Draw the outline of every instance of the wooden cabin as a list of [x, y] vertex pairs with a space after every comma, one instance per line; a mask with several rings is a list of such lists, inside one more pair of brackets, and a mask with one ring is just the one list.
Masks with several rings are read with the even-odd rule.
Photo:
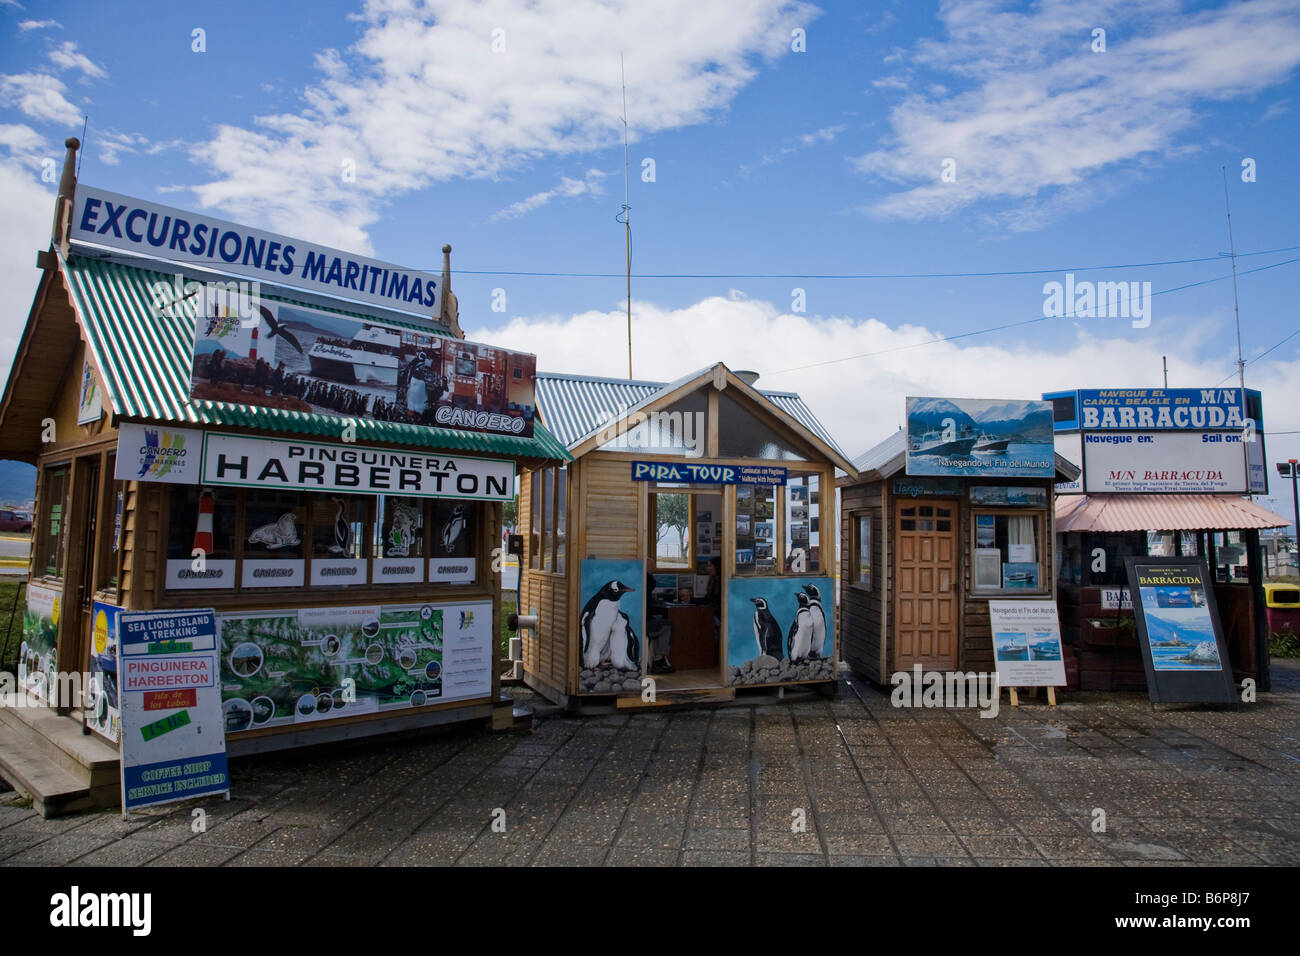
[[[39, 474], [19, 683], [49, 707], [7, 709], [0, 717], [0, 769], [50, 813], [117, 801], [117, 697], [111, 680], [94, 694], [55, 681], [59, 672], [103, 673], [114, 666], [111, 622], [118, 610], [216, 609], [227, 752], [232, 755], [390, 733], [467, 719], [512, 726], [513, 704], [501, 695], [497, 664], [501, 628], [500, 535], [502, 502], [513, 499], [518, 469], [565, 464], [570, 456], [543, 426], [534, 425], [530, 436], [439, 427], [386, 416], [268, 407], [274, 398], [294, 397], [286, 378], [244, 385], [248, 404], [195, 399], [191, 393], [200, 296], [166, 298], [170, 289], [212, 281], [209, 274], [82, 244], [56, 231], [56, 244], [38, 257], [43, 273], [0, 405], [0, 456], [35, 463]], [[487, 349], [463, 341], [449, 289], [433, 316], [399, 315], [291, 287], [262, 285], [260, 302], [307, 343], [313, 321], [331, 329], [382, 329], [422, 363], [445, 342], [447, 353]], [[76, 771], [70, 781], [20, 757], [45, 747]], [[76, 208], [70, 149], [60, 201]], [[512, 408], [532, 410], [532, 392], [512, 382]], [[532, 356], [512, 356], [514, 379], [532, 376]], [[303, 359], [300, 384], [323, 381]], [[506, 405], [504, 382], [497, 382], [497, 406]], [[361, 350], [356, 361], [375, 362], [376, 352]]]
[[[754, 373], [734, 372], [720, 363], [669, 383], [538, 373], [538, 415], [572, 454], [572, 464], [523, 471], [519, 511], [525, 543], [521, 574], [521, 613], [537, 614], [539, 627], [523, 634], [524, 681], [555, 702], [575, 703], [592, 698], [615, 699], [620, 707], [650, 703], [644, 677], [654, 677], [654, 702], [731, 699], [738, 688], [833, 681], [838, 657], [834, 626], [834, 572], [837, 563], [834, 470], [853, 468], [797, 394], [757, 390]], [[653, 665], [664, 656], [674, 672]]]
[[[892, 674], [920, 665], [924, 671], [992, 672], [995, 668], [988, 599], [1053, 598], [1055, 594], [1053, 518], [1054, 481], [1077, 478], [1077, 468], [1055, 455], [1056, 477], [1023, 478], [906, 475], [907, 434], [901, 429], [854, 461], [857, 476], [840, 478], [842, 559], [840, 631], [844, 660], [859, 674], [877, 684], [888, 685]], [[1025, 566], [1006, 573], [1005, 565]]]

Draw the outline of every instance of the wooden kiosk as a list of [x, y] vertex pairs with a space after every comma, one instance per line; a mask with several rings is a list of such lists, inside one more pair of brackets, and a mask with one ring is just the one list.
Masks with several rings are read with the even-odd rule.
[[841, 478], [841, 635], [844, 659], [855, 672], [879, 685], [888, 685], [892, 674], [920, 665], [925, 672], [992, 672], [995, 668], [988, 599], [1054, 598], [1053, 510], [1054, 482], [1078, 476], [1072, 464], [1047, 450], [1056, 472], [1052, 477], [909, 476], [906, 472], [908, 437], [901, 429], [854, 461], [859, 475]]
[[[236, 755], [476, 720], [512, 726], [513, 704], [501, 696], [497, 666], [501, 584], [496, 568], [502, 503], [513, 498], [517, 469], [568, 462], [566, 450], [539, 424], [524, 434], [521, 419], [532, 414], [533, 358], [464, 342], [449, 281], [449, 246], [441, 278], [362, 261], [408, 297], [391, 306], [361, 302], [356, 281], [334, 298], [321, 291], [324, 268], [308, 281], [295, 269], [261, 274], [260, 307], [246, 320], [207, 311], [206, 290], [247, 268], [240, 260], [217, 273], [188, 262], [151, 259], [77, 240], [96, 219], [102, 192], [77, 186], [73, 177], [76, 141], [69, 140], [52, 247], [37, 258], [43, 274], [0, 406], [0, 455], [37, 464], [37, 503], [19, 683], [48, 706], [0, 712], [0, 770], [49, 814], [117, 802], [115, 612], [215, 607], [227, 752]], [[199, 400], [196, 341], [224, 335], [222, 393], [243, 402]], [[164, 225], [161, 207], [107, 193], [124, 229], [122, 242]], [[171, 228], [200, 223], [249, 243], [267, 234], [169, 209]], [[100, 675], [94, 690], [64, 687], [53, 675], [70, 671]], [[298, 268], [323, 247], [271, 236], [282, 251], [296, 247]], [[498, 433], [453, 426], [466, 421], [503, 425]], [[431, 316], [412, 303], [438, 292]], [[204, 366], [217, 382], [215, 351]], [[250, 354], [236, 359], [241, 334]]]
[[[538, 415], [572, 453], [572, 465], [523, 470], [519, 511], [526, 544], [521, 569], [521, 612], [538, 615], [538, 628], [523, 633], [524, 681], [554, 701], [575, 705], [589, 699], [615, 700], [620, 707], [649, 705], [644, 677], [654, 677], [654, 703], [732, 699], [738, 688], [833, 681], [838, 658], [834, 632], [835, 470], [853, 468], [797, 394], [757, 390], [753, 373], [731, 371], [720, 362], [668, 384], [556, 374], [538, 374]], [[666, 629], [674, 673], [651, 672]]]

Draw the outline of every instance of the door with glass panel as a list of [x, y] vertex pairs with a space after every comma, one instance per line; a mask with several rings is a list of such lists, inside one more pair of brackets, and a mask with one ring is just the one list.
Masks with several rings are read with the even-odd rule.
[[919, 663], [927, 670], [951, 670], [956, 668], [958, 660], [959, 619], [956, 586], [958, 575], [958, 553], [957, 502], [949, 500], [897, 499], [895, 505], [895, 550], [897, 570], [894, 609], [896, 670], [906, 670]]

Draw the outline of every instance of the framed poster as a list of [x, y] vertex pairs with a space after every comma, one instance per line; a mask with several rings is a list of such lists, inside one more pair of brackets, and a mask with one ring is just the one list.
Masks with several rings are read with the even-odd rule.
[[1008, 687], [1061, 686], [1066, 684], [1061, 636], [1057, 609], [1055, 600], [994, 600], [989, 602], [990, 617], [999, 685]]
[[1125, 565], [1130, 585], [1151, 702], [1216, 703], [1236, 703], [1238, 698], [1209, 570], [1198, 558], [1126, 557]]
[[975, 588], [980, 589], [998, 589], [1001, 585], [1001, 551], [997, 548], [981, 548], [975, 549]]

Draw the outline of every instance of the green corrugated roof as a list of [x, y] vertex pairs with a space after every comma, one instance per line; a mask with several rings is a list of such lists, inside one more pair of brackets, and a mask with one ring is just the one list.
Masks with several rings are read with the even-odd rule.
[[[262, 407], [188, 399], [198, 297], [191, 297], [166, 315], [155, 309], [151, 288], [158, 283], [173, 287], [173, 275], [78, 255], [61, 260], [74, 306], [86, 330], [91, 351], [102, 375], [112, 410], [121, 417], [206, 426], [228, 426], [338, 438], [344, 421], [355, 421], [357, 440], [524, 458], [572, 460], [564, 446], [537, 421], [532, 439], [400, 423], [354, 419]], [[264, 298], [310, 308], [322, 308], [281, 296], [265, 294]], [[373, 322], [373, 317], [343, 309], [326, 310]], [[438, 330], [385, 320], [427, 333]]]

